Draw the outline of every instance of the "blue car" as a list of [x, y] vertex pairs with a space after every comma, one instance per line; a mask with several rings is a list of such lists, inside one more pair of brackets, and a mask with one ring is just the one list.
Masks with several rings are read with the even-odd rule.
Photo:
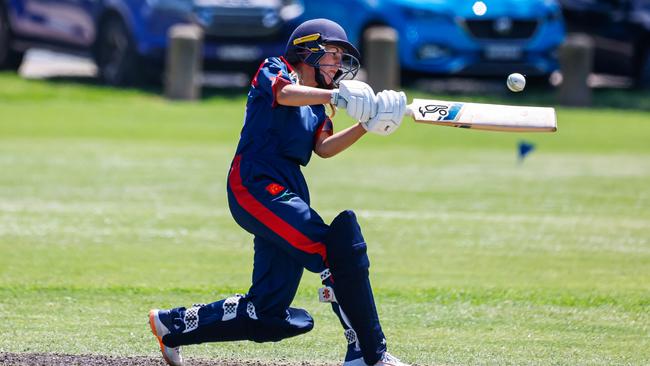
[[584, 33], [591, 35], [594, 44], [593, 67], [593, 72], [630, 77], [637, 88], [650, 89], [650, 0], [621, 0], [617, 1], [597, 0], [560, 0], [569, 32]]
[[516, 71], [531, 76], [546, 76], [559, 68], [555, 53], [566, 35], [560, 7], [555, 0], [395, 0], [305, 0], [305, 18], [325, 17], [336, 21], [345, 28], [352, 42], [363, 50], [364, 34], [371, 28], [377, 26], [390, 26], [398, 32], [399, 38], [398, 46], [400, 63], [403, 70], [419, 73], [454, 75], [497, 76]]
[[97, 63], [101, 79], [109, 84], [120, 85], [133, 83], [146, 75], [160, 77], [168, 44], [167, 35], [170, 26], [181, 23], [192, 23], [201, 25], [204, 30], [204, 67], [247, 71], [256, 69], [259, 63], [264, 57], [283, 53], [288, 35], [299, 23], [303, 8], [301, 1], [294, 0], [47, 0], [0, 0], [0, 68], [17, 69], [26, 50], [33, 47], [39, 47], [91, 55]]

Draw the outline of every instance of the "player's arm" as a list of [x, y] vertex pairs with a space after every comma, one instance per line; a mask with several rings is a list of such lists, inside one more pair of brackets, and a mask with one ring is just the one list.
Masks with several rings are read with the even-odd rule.
[[[366, 122], [360, 122], [350, 127], [335, 134], [332, 134], [331, 121], [328, 120], [331, 125], [327, 128], [322, 128], [316, 137], [314, 148], [314, 152], [321, 157], [326, 158], [334, 156], [349, 147], [361, 138], [366, 132], [366, 131], [382, 135], [388, 135], [394, 132], [400, 125], [406, 106], [406, 95], [402, 92], [390, 91], [383, 91], [377, 94], [376, 114], [373, 118]], [[350, 100], [354, 101], [354, 97], [346, 99], [348, 111], [351, 104], [347, 101]], [[357, 109], [358, 105], [353, 108]]]
[[334, 134], [330, 132], [324, 131], [320, 132], [316, 139], [314, 147], [314, 152], [319, 156], [323, 158], [328, 158], [336, 155], [349, 147], [361, 138], [367, 131], [362, 127], [360, 123], [355, 124]]
[[333, 90], [321, 89], [307, 86], [291, 84], [287, 84], [280, 87], [276, 95], [276, 102], [281, 105], [290, 106], [302, 106], [322, 104], [327, 104], [331, 101]]
[[328, 90], [286, 83], [274, 85], [275, 101], [278, 104], [288, 106], [301, 106], [321, 104], [332, 104], [336, 106], [340, 104], [344, 106], [348, 115], [350, 115], [354, 120], [365, 123], [377, 113], [377, 101], [371, 87], [365, 83], [354, 80], [345, 80], [340, 83], [339, 89]]

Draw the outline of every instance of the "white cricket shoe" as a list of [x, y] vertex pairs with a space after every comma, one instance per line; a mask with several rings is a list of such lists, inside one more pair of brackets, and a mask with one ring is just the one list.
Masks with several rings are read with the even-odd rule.
[[157, 339], [164, 359], [169, 366], [183, 366], [183, 361], [181, 353], [181, 347], [167, 347], [162, 341], [163, 336], [170, 333], [169, 329], [166, 327], [160, 319], [159, 314], [160, 310], [156, 309], [152, 309], [149, 313], [149, 322], [152, 332]]
[[[384, 352], [381, 358], [374, 366], [411, 366], [401, 361], [387, 352]], [[365, 364], [365, 363], [363, 358], [359, 358], [352, 360], [344, 362], [343, 366], [369, 366]]]
[[385, 351], [381, 358], [374, 366], [411, 366], [401, 361], [387, 352], [386, 353]]
[[344, 361], [343, 366], [367, 366], [363, 358], [361, 358], [363, 357], [347, 361]]

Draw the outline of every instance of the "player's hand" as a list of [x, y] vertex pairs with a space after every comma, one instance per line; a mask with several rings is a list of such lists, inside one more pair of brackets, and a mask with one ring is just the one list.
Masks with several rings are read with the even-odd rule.
[[406, 109], [407, 101], [405, 93], [391, 90], [385, 90], [377, 94], [377, 113], [367, 122], [360, 124], [369, 132], [381, 135], [389, 135], [399, 128], [403, 118]]
[[376, 112], [377, 108], [375, 96], [371, 87], [367, 84], [363, 82], [355, 80], [342, 80], [339, 85], [339, 89], [334, 89], [331, 102], [335, 105], [346, 109], [347, 113], [355, 120], [361, 122], [367, 122]]

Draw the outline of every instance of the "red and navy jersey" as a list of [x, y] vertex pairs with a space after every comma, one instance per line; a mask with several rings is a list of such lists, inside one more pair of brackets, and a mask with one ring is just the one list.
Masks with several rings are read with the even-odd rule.
[[290, 160], [305, 166], [309, 162], [317, 135], [322, 131], [332, 131], [332, 123], [327, 114], [323, 105], [317, 105], [296, 107], [279, 105], [276, 100], [276, 94], [282, 85], [295, 84], [297, 80], [292, 68], [282, 57], [275, 57], [264, 60], [252, 81], [248, 97], [244, 124], [237, 149], [237, 155], [252, 155], [271, 157], [279, 157]]

